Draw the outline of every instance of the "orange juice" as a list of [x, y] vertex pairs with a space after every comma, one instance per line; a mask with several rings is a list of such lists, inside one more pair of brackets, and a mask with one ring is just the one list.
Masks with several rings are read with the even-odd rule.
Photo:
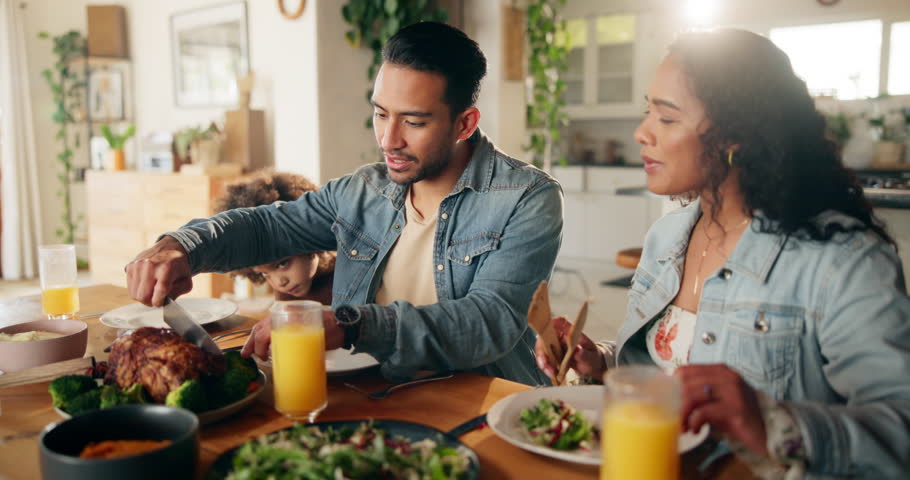
[[287, 324], [271, 332], [271, 344], [275, 401], [275, 408], [287, 416], [314, 419], [316, 414], [327, 404], [327, 382], [325, 366], [325, 338], [322, 326], [299, 324]]
[[609, 405], [603, 415], [602, 430], [602, 453], [603, 463], [600, 470], [600, 480], [668, 480], [677, 479], [679, 475], [679, 456], [677, 444], [680, 428], [680, 420], [677, 413], [658, 405], [642, 403], [625, 402]]
[[79, 310], [79, 302], [78, 289], [75, 285], [70, 287], [48, 288], [42, 291], [42, 304], [44, 313], [52, 316], [71, 315], [75, 313]]

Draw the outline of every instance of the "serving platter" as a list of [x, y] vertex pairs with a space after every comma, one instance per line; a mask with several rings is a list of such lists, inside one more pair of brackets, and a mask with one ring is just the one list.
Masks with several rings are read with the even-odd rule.
[[[463, 478], [470, 480], [479, 478], [480, 462], [475, 452], [456, 438], [433, 427], [413, 422], [394, 420], [382, 420], [362, 419], [355, 420], [318, 422], [307, 425], [324, 430], [330, 428], [337, 430], [347, 428], [355, 429], [365, 422], [372, 422], [373, 426], [391, 435], [405, 437], [412, 442], [427, 439], [435, 440], [438, 444], [455, 449], [464, 454], [468, 457], [470, 464]], [[223, 479], [233, 470], [233, 460], [239, 446], [224, 453], [218, 457], [207, 474], [206, 479]], [[291, 429], [291, 426], [271, 433]]]
[[[258, 376], [256, 380], [258, 386], [254, 391], [249, 393], [243, 398], [237, 401], [219, 408], [202, 412], [196, 413], [199, 420], [200, 425], [206, 425], [214, 423], [235, 414], [251, 405], [264, 391], [266, 387], [266, 377], [262, 370], [258, 370]], [[65, 419], [71, 418], [70, 414], [54, 406], [54, 411], [60, 416]]]

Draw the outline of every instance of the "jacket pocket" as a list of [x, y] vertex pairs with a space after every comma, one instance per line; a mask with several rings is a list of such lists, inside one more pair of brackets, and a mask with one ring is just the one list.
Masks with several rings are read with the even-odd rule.
[[478, 267], [483, 263], [487, 255], [499, 249], [500, 243], [500, 235], [493, 233], [482, 233], [460, 241], [451, 241], [447, 248], [446, 255], [450, 268], [447, 269], [450, 275], [453, 298], [460, 298], [466, 295], [474, 282]]
[[784, 399], [797, 366], [800, 338], [804, 329], [804, 316], [796, 310], [783, 307], [764, 307], [757, 309], [739, 310], [729, 324], [726, 355], [728, 365], [738, 371], [750, 385], [766, 392], [777, 400]]
[[456, 264], [466, 265], [470, 265], [478, 260], [481, 255], [498, 248], [500, 240], [498, 235], [484, 233], [464, 241], [452, 241], [448, 248], [447, 256], [450, 261]]
[[331, 227], [337, 241], [338, 256], [336, 260], [335, 277], [333, 284], [333, 296], [341, 301], [348, 301], [362, 288], [367, 288], [362, 284], [367, 281], [368, 274], [379, 251], [379, 244], [355, 227], [338, 217]]

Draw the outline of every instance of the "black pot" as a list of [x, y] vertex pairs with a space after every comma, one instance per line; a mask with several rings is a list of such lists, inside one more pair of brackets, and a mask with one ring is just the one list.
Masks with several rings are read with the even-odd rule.
[[[194, 478], [198, 455], [198, 420], [195, 414], [187, 410], [157, 405], [128, 405], [87, 413], [48, 427], [43, 431], [39, 439], [42, 477], [46, 480], [83, 480], [162, 479], [173, 480]], [[171, 444], [163, 448], [137, 455], [111, 459], [83, 459], [78, 456], [88, 443], [107, 440], [171, 440]]]

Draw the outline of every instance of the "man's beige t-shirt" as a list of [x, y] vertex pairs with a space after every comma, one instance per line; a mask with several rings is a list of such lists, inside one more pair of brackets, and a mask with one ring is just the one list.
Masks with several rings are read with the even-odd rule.
[[428, 217], [423, 217], [413, 206], [410, 187], [405, 199], [406, 219], [405, 225], [396, 243], [390, 251], [380, 285], [376, 295], [375, 304], [387, 305], [397, 300], [403, 300], [417, 306], [434, 304], [438, 302], [434, 279], [436, 267], [433, 263], [434, 240], [437, 223], [437, 211]]

